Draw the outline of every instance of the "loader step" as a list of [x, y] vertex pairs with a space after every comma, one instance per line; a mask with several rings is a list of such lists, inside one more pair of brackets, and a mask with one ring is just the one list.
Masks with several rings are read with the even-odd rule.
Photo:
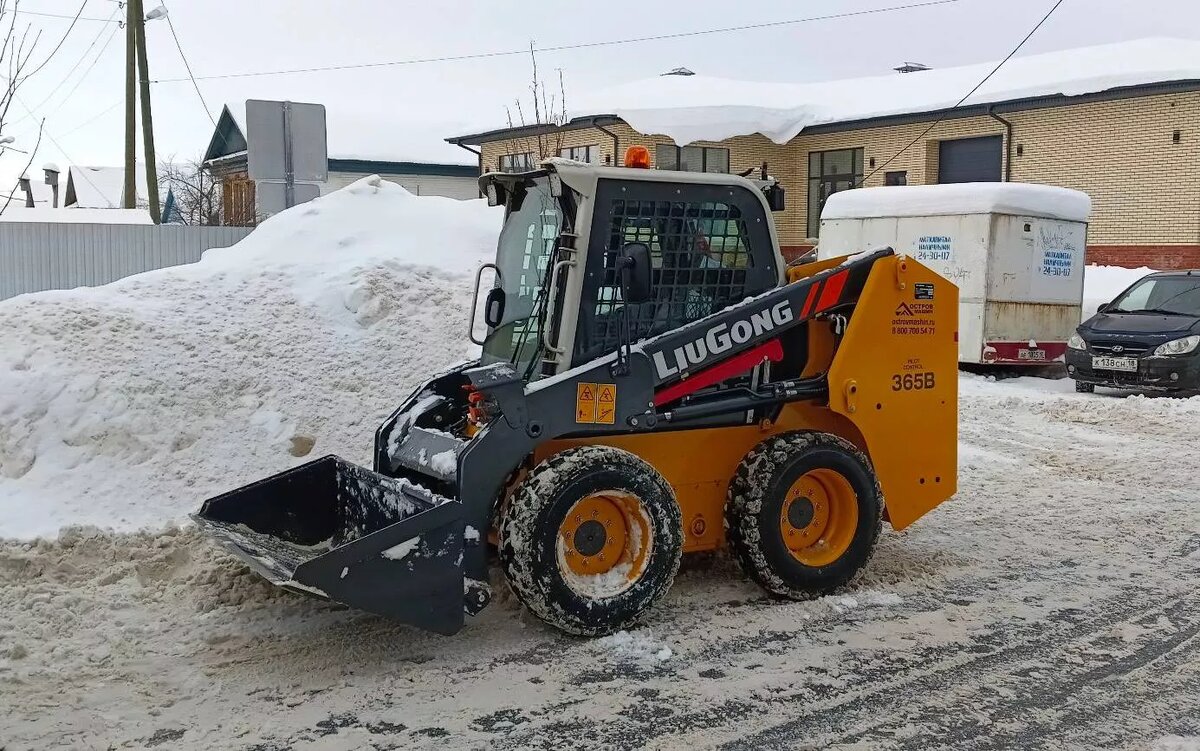
[[402, 467], [443, 482], [454, 483], [457, 474], [458, 454], [467, 443], [450, 434], [436, 429], [413, 426], [406, 431], [403, 439], [390, 449], [390, 457], [394, 467]]

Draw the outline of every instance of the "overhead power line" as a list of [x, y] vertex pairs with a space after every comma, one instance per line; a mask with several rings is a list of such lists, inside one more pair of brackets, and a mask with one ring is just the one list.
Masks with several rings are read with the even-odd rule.
[[[861, 187], [869, 178], [882, 170], [923, 139], [939, 124], [945, 119], [949, 112], [959, 107], [999, 71], [1002, 66], [1010, 60], [1041, 27], [1065, 0], [1056, 0], [1047, 12], [1021, 40], [984, 78], [915, 138], [900, 150], [858, 181], [855, 187]], [[918, 73], [910, 75], [922, 75]]]
[[190, 64], [184, 52], [179, 38], [175, 29], [168, 8], [168, 13], [165, 18], [167, 22], [181, 59], [183, 63], [206, 115], [210, 120], [215, 128], [217, 123], [213, 115], [206, 102], [191, 68]]
[[28, 79], [40, 72], [54, 57], [62, 47], [65, 42], [70, 35], [79, 20], [88, 0], [83, 0], [77, 12], [74, 16], [68, 16], [72, 21], [56, 45], [46, 57], [43, 62], [27, 74], [22, 74], [22, 79]]
[[116, 20], [97, 17], [84, 16], [80, 15], [79, 16], [21, 9], [8, 11], [16, 14], [29, 15], [53, 18], [106, 23], [121, 23]]
[[61, 110], [64, 105], [71, 100], [71, 98], [88, 77], [91, 72], [103, 57], [105, 52], [108, 48], [121, 29], [115, 26], [112, 31], [92, 61], [71, 89], [47, 116], [52, 116]]
[[[667, 40], [778, 27], [799, 24], [879, 14], [958, 3], [963, 0], [927, 0], [908, 4], [769, 22], [683, 32], [591, 42], [559, 45], [535, 48], [534, 52], [555, 52]], [[526, 56], [530, 54], [530, 47], [518, 49], [424, 58], [418, 58], [370, 63], [345, 64], [302, 68], [220, 74], [202, 76], [155, 79], [152, 83], [171, 83], [193, 81], [257, 77], [377, 68], [515, 56]]]
[[[67, 73], [63, 77], [52, 89], [48, 95], [32, 108], [35, 113], [48, 103], [67, 82], [79, 67], [89, 55], [96, 44], [108, 29], [102, 26], [83, 53]], [[119, 12], [120, 8], [115, 9], [110, 17], [114, 19]], [[17, 123], [33, 115], [28, 115], [15, 122]], [[84, 77], [90, 72], [91, 67], [85, 70]], [[104, 52], [102, 47], [100, 55]], [[72, 93], [76, 89], [72, 88]], [[103, 46], [107, 47], [107, 43]], [[69, 98], [70, 94], [66, 97]]]
[[[38, 140], [34, 148], [31, 152], [29, 164], [31, 165], [36, 157], [37, 151], [41, 144], [42, 133], [51, 141], [58, 150], [66, 159], [68, 163], [74, 166], [80, 166], [80, 164], [70, 157], [70, 156], [61, 145], [45, 127], [45, 120], [43, 119], [40, 126]], [[13, 92], [14, 100], [24, 109], [31, 114], [33, 113], [18, 93]], [[85, 170], [80, 169], [79, 173], [89, 185], [98, 192], [102, 194], [102, 192], [90, 179], [87, 175]]]
[[111, 104], [101, 111], [79, 124], [59, 134], [64, 138], [78, 131], [111, 112], [124, 103], [124, 99], [119, 99]]

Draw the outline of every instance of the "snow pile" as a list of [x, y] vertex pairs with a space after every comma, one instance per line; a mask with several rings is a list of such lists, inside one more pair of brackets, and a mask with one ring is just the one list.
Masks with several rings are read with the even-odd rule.
[[1043, 217], [1068, 221], [1087, 222], [1091, 209], [1091, 199], [1086, 193], [1062, 187], [1024, 183], [988, 182], [868, 188], [840, 191], [829, 197], [821, 213], [821, 220], [856, 219], [883, 217], [917, 217], [991, 213]]
[[1139, 279], [1151, 273], [1156, 273], [1154, 269], [1143, 267], [1133, 269], [1115, 266], [1088, 265], [1085, 269], [1084, 280], [1084, 294], [1082, 308], [1082, 316], [1084, 321], [1095, 314], [1099, 305], [1111, 302], [1122, 292]]
[[[700, 140], [719, 141], [733, 136], [760, 133], [776, 143], [786, 143], [808, 126], [901, 114], [938, 111], [952, 107], [997, 66], [995, 61], [931, 70], [910, 74], [895, 74], [803, 84], [747, 82], [702, 76], [662, 76], [641, 80], [576, 98], [571, 117], [614, 113], [642, 133], [667, 135], [681, 145]], [[1103, 91], [1117, 87], [1200, 78], [1200, 41], [1152, 38], [1017, 57], [1007, 62], [963, 104], [968, 106], [1059, 94], [1073, 95]]]
[[0, 303], [0, 512], [0, 538], [52, 535], [67, 523], [122, 529], [163, 526], [196, 510], [203, 499], [330, 452], [369, 465], [374, 429], [419, 381], [466, 356], [464, 334], [473, 268], [492, 253], [502, 214], [480, 202], [415, 196], [374, 176], [272, 218], [236, 246], [207, 252], [199, 263], [152, 271], [102, 287], [24, 295]]
[[599, 649], [621, 657], [644, 661], [651, 660], [661, 662], [668, 660], [673, 656], [674, 652], [667, 644], [656, 641], [651, 633], [643, 630], [631, 632], [626, 630], [622, 630], [610, 635], [596, 639], [592, 642]]
[[1200, 737], [1184, 737], [1173, 735], [1158, 739], [1151, 747], [1151, 751], [1200, 751]]

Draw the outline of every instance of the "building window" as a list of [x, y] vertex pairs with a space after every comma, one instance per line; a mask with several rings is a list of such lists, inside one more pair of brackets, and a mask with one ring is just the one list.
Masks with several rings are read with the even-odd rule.
[[519, 153], [501, 155], [499, 161], [499, 170], [502, 172], [521, 172], [532, 171], [535, 167], [532, 151]]
[[588, 145], [584, 146], [580, 146], [560, 148], [558, 153], [559, 157], [590, 164], [598, 162], [596, 158], [598, 150], [597, 145]]
[[671, 144], [659, 144], [656, 149], [656, 169], [700, 172], [729, 173], [729, 150], [725, 148], [692, 146], [678, 147]]
[[894, 171], [885, 173], [885, 186], [903, 186], [907, 185], [907, 171]]
[[863, 175], [863, 148], [809, 152], [807, 237], [817, 237], [819, 233], [820, 215], [824, 205], [829, 196], [836, 192], [857, 187], [861, 182]]

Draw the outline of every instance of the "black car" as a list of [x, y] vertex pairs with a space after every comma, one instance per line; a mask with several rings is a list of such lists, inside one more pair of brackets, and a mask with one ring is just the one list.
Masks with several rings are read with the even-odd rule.
[[1077, 392], [1092, 392], [1096, 386], [1144, 390], [1183, 391], [1200, 390], [1200, 271], [1177, 271], [1151, 274], [1139, 280], [1110, 303], [1099, 307], [1097, 314], [1080, 325], [1068, 342], [1066, 357], [1068, 375], [1075, 380]]

